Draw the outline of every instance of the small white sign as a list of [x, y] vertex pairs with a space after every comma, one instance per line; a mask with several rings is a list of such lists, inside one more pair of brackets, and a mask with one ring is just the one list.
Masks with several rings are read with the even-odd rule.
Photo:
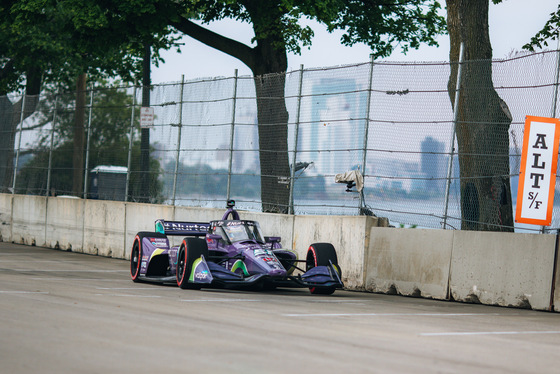
[[141, 107], [140, 114], [140, 127], [143, 128], [153, 128], [154, 124], [154, 108], [152, 107]]

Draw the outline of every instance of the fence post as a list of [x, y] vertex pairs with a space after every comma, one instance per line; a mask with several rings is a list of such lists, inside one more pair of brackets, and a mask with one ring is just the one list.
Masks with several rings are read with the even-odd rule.
[[132, 153], [134, 129], [135, 113], [136, 100], [137, 90], [137, 83], [135, 80], [133, 91], [133, 98], [130, 127], [129, 138], [128, 160], [127, 161], [127, 172], [125, 188], [125, 202], [129, 201], [128, 200], [131, 170], [131, 163]]
[[175, 206], [176, 200], [176, 191], [178, 168], [180, 155], [180, 151], [182, 131], [182, 125], [183, 105], [184, 83], [184, 75], [182, 75], [181, 82], [180, 94], [179, 109], [179, 123], [177, 124], [178, 128], [178, 138], [176, 156], [174, 173], [173, 184], [172, 201], [172, 205]]
[[12, 195], [13, 194], [15, 194], [16, 184], [16, 179], [18, 167], [19, 159], [19, 155], [21, 146], [21, 142], [23, 131], [24, 110], [25, 108], [26, 95], [24, 92], [22, 99], [22, 103], [20, 113], [20, 126], [18, 143], [18, 147], [16, 151], [16, 158], [13, 173]]
[[89, 197], [87, 195], [88, 191], [88, 175], [89, 163], [90, 141], [91, 132], [92, 112], [94, 96], [94, 87], [92, 82], [90, 93], [90, 101], [88, 119], [87, 135], [86, 146], [86, 153], [84, 173], [84, 179], [83, 198], [86, 199]]
[[231, 128], [230, 141], [230, 149], [228, 170], [227, 189], [226, 195], [228, 201], [231, 197], [231, 179], [232, 171], [233, 153], [234, 133], [236, 110], [237, 91], [238, 77], [238, 69], [235, 69], [234, 74], [234, 91], [233, 95]]
[[57, 116], [58, 94], [55, 94], [55, 99], [53, 115], [51, 135], [49, 153], [46, 188], [46, 196], [50, 196], [50, 189], [52, 169], [52, 155], [54, 143], [54, 135], [56, 123]]
[[553, 104], [552, 109], [551, 118], [555, 118], [556, 116], [557, 107], [558, 93], [558, 89], [560, 78], [560, 36], [559, 34], [558, 47], [556, 52], [556, 56], [557, 62], [556, 71], [555, 88], [553, 98]]
[[294, 143], [293, 158], [291, 172], [290, 180], [289, 203], [289, 214], [295, 214], [294, 203], [294, 195], [295, 175], [297, 159], [297, 152], [300, 120], [301, 110], [302, 91], [303, 81], [304, 66], [302, 63], [300, 66], [300, 78], [298, 92], [298, 100], [295, 125]]
[[[366, 174], [366, 170], [367, 152], [369, 131], [371, 110], [371, 101], [372, 93], [373, 77], [374, 57], [372, 53], [370, 56], [370, 67], [368, 81], [369, 79], [369, 86], [367, 96], [367, 102], [365, 123], [364, 136], [363, 149], [362, 172], [364, 180], [365, 182]], [[359, 216], [366, 208], [365, 200], [364, 195], [363, 189], [360, 194], [360, 199]]]
[[[560, 33], [559, 31], [558, 40], [556, 55], [556, 74], [554, 88], [553, 102], [552, 103], [551, 118], [556, 118], [557, 107], [558, 93], [560, 77]], [[547, 228], [546, 226], [541, 226], [540, 233], [545, 233]]]
[[459, 61], [457, 77], [455, 97], [454, 106], [453, 111], [454, 109], [453, 128], [451, 142], [451, 152], [448, 164], [447, 179], [445, 195], [445, 203], [444, 214], [443, 229], [446, 229], [449, 200], [450, 189], [452, 172], [452, 166], [455, 148], [454, 147], [458, 117], [458, 109], [460, 93], [460, 88], [463, 65], [464, 53], [464, 45], [462, 42], [460, 45]]

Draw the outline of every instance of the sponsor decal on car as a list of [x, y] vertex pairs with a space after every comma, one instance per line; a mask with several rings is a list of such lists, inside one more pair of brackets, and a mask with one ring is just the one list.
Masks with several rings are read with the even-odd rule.
[[234, 273], [238, 273], [240, 272], [247, 276], [249, 275], [249, 273], [246, 266], [244, 262], [240, 260], [237, 260], [233, 265], [230, 270]]
[[254, 255], [257, 256], [270, 256], [270, 252], [267, 249], [263, 248], [255, 248], [254, 251]]
[[195, 273], [195, 279], [202, 280], [203, 280], [207, 279], [209, 275], [208, 271], [204, 270], [197, 273]]
[[247, 221], [242, 220], [238, 221], [213, 221], [212, 224], [213, 227], [228, 226], [235, 226], [242, 225], [251, 226], [255, 226], [258, 224], [254, 221]]
[[164, 221], [163, 224], [165, 231], [182, 231], [201, 232], [205, 232], [209, 229], [209, 224], [204, 223], [188, 222]]
[[190, 276], [189, 281], [195, 283], [205, 283], [207, 284], [212, 282], [213, 278], [205, 261], [204, 256], [202, 256], [195, 260], [192, 266], [192, 271]]

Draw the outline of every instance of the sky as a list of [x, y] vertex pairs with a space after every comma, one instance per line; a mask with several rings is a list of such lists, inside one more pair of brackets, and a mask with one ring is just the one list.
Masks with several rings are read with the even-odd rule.
[[[515, 51], [520, 51], [522, 46], [542, 28], [552, 13], [558, 9], [559, 0], [504, 0], [503, 3], [495, 5], [490, 2], [489, 19], [489, 28], [494, 58], [505, 58]], [[152, 84], [180, 81], [184, 75], [185, 80], [212, 77], [232, 77], [236, 68], [240, 76], [252, 74], [249, 68], [238, 60], [203, 44], [189, 37], [182, 37], [181, 53], [170, 51], [162, 52], [165, 62], [158, 67], [152, 66]], [[303, 48], [301, 55], [288, 54], [288, 71], [298, 70], [302, 64], [307, 68], [314, 68], [368, 62], [370, 51], [367, 46], [358, 44], [351, 47], [343, 46], [340, 42], [340, 32], [329, 34], [321, 24], [309, 22], [315, 34], [310, 49]], [[405, 56], [398, 47], [391, 56], [381, 61], [449, 61], [449, 40], [447, 35], [443, 35], [438, 38], [439, 47], [422, 46], [419, 50], [411, 50]], [[228, 20], [212, 23], [208, 28], [249, 45], [253, 34], [250, 24]], [[556, 42], [549, 43], [549, 49], [556, 49]], [[441, 14], [445, 16], [445, 10]]]

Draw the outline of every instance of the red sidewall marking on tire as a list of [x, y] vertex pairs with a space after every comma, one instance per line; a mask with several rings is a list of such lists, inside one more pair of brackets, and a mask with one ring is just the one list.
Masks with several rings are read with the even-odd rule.
[[315, 267], [318, 266], [317, 261], [317, 256], [315, 250], [311, 245], [309, 248], [309, 250], [312, 252], [314, 260], [314, 265]]
[[[311, 245], [308, 250], [312, 252], [314, 261], [314, 266], [317, 267], [317, 256], [315, 250]], [[310, 287], [310, 292], [313, 293], [315, 292], [316, 287], [312, 287], [311, 289]]]
[[[181, 277], [180, 282], [177, 283], [180, 285], [182, 285], [184, 281], [185, 273], [186, 275], [187, 256], [187, 251], [186, 242], [184, 241], [183, 240], [182, 245], [184, 248], [184, 256], [182, 273], [180, 275]], [[178, 260], [179, 263], [180, 259], [180, 257]]]
[[132, 278], [133, 280], [137, 279], [139, 274], [141, 261], [140, 255], [141, 253], [141, 242], [139, 236], [136, 236], [133, 243], [132, 251], [131, 256], [133, 256], [134, 252], [134, 244], [137, 240], [138, 242], [138, 256], [135, 274], [132, 274]]

